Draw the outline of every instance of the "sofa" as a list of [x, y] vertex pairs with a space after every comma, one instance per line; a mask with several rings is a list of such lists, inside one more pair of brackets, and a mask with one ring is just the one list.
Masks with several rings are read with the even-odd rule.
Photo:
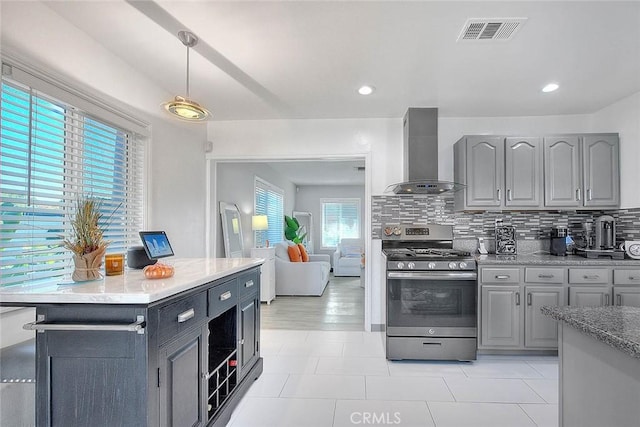
[[321, 296], [329, 281], [329, 273], [331, 268], [330, 261], [330, 256], [325, 254], [309, 254], [309, 262], [292, 262], [290, 261], [287, 249], [289, 242], [279, 242], [275, 247], [276, 296]]
[[361, 258], [363, 251], [363, 239], [346, 238], [342, 238], [333, 255], [333, 268], [334, 276], [360, 276], [361, 268]]

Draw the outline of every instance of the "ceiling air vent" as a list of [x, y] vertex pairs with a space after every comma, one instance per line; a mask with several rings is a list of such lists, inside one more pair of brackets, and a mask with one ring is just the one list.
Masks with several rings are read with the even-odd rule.
[[472, 18], [467, 20], [458, 38], [458, 41], [465, 40], [510, 40], [514, 35], [526, 22], [527, 18]]

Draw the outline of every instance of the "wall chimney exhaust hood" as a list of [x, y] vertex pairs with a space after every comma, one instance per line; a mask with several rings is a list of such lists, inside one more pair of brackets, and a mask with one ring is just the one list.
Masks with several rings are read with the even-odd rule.
[[390, 185], [385, 192], [392, 191], [396, 194], [440, 194], [457, 191], [465, 187], [464, 185], [451, 182], [438, 180], [438, 108], [409, 108], [403, 119], [403, 182]]

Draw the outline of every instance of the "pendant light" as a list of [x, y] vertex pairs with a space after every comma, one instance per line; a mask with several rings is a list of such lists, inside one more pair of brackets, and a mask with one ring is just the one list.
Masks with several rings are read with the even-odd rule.
[[198, 43], [198, 38], [192, 33], [185, 30], [178, 32], [178, 37], [183, 44], [187, 47], [186, 89], [186, 97], [176, 96], [173, 100], [163, 104], [166, 110], [178, 118], [184, 120], [193, 122], [206, 120], [210, 114], [209, 111], [193, 100], [189, 99], [189, 49], [193, 47]]

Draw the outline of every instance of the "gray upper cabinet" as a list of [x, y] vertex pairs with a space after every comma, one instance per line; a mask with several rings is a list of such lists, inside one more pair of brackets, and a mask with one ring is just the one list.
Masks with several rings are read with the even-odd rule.
[[456, 164], [460, 164], [462, 170], [458, 170], [455, 174], [457, 180], [463, 181], [466, 185], [464, 201], [458, 198], [458, 202], [463, 202], [463, 206], [457, 206], [458, 209], [466, 207], [475, 208], [481, 207], [494, 208], [499, 208], [503, 206], [502, 197], [504, 193], [504, 138], [493, 136], [468, 136], [459, 141], [454, 148], [457, 157]]
[[578, 207], [582, 205], [582, 190], [580, 182], [580, 170], [581, 162], [580, 141], [578, 136], [567, 136], [563, 137], [548, 137], [544, 138], [545, 207]]
[[505, 206], [510, 207], [538, 207], [542, 205], [543, 185], [543, 169], [542, 165], [543, 159], [542, 143], [540, 138], [524, 138], [508, 137], [505, 142], [505, 183], [506, 193]]
[[584, 205], [588, 207], [617, 206], [619, 203], [619, 140], [617, 136], [613, 135], [594, 135], [590, 136], [585, 136], [583, 140], [583, 178], [585, 194]]

